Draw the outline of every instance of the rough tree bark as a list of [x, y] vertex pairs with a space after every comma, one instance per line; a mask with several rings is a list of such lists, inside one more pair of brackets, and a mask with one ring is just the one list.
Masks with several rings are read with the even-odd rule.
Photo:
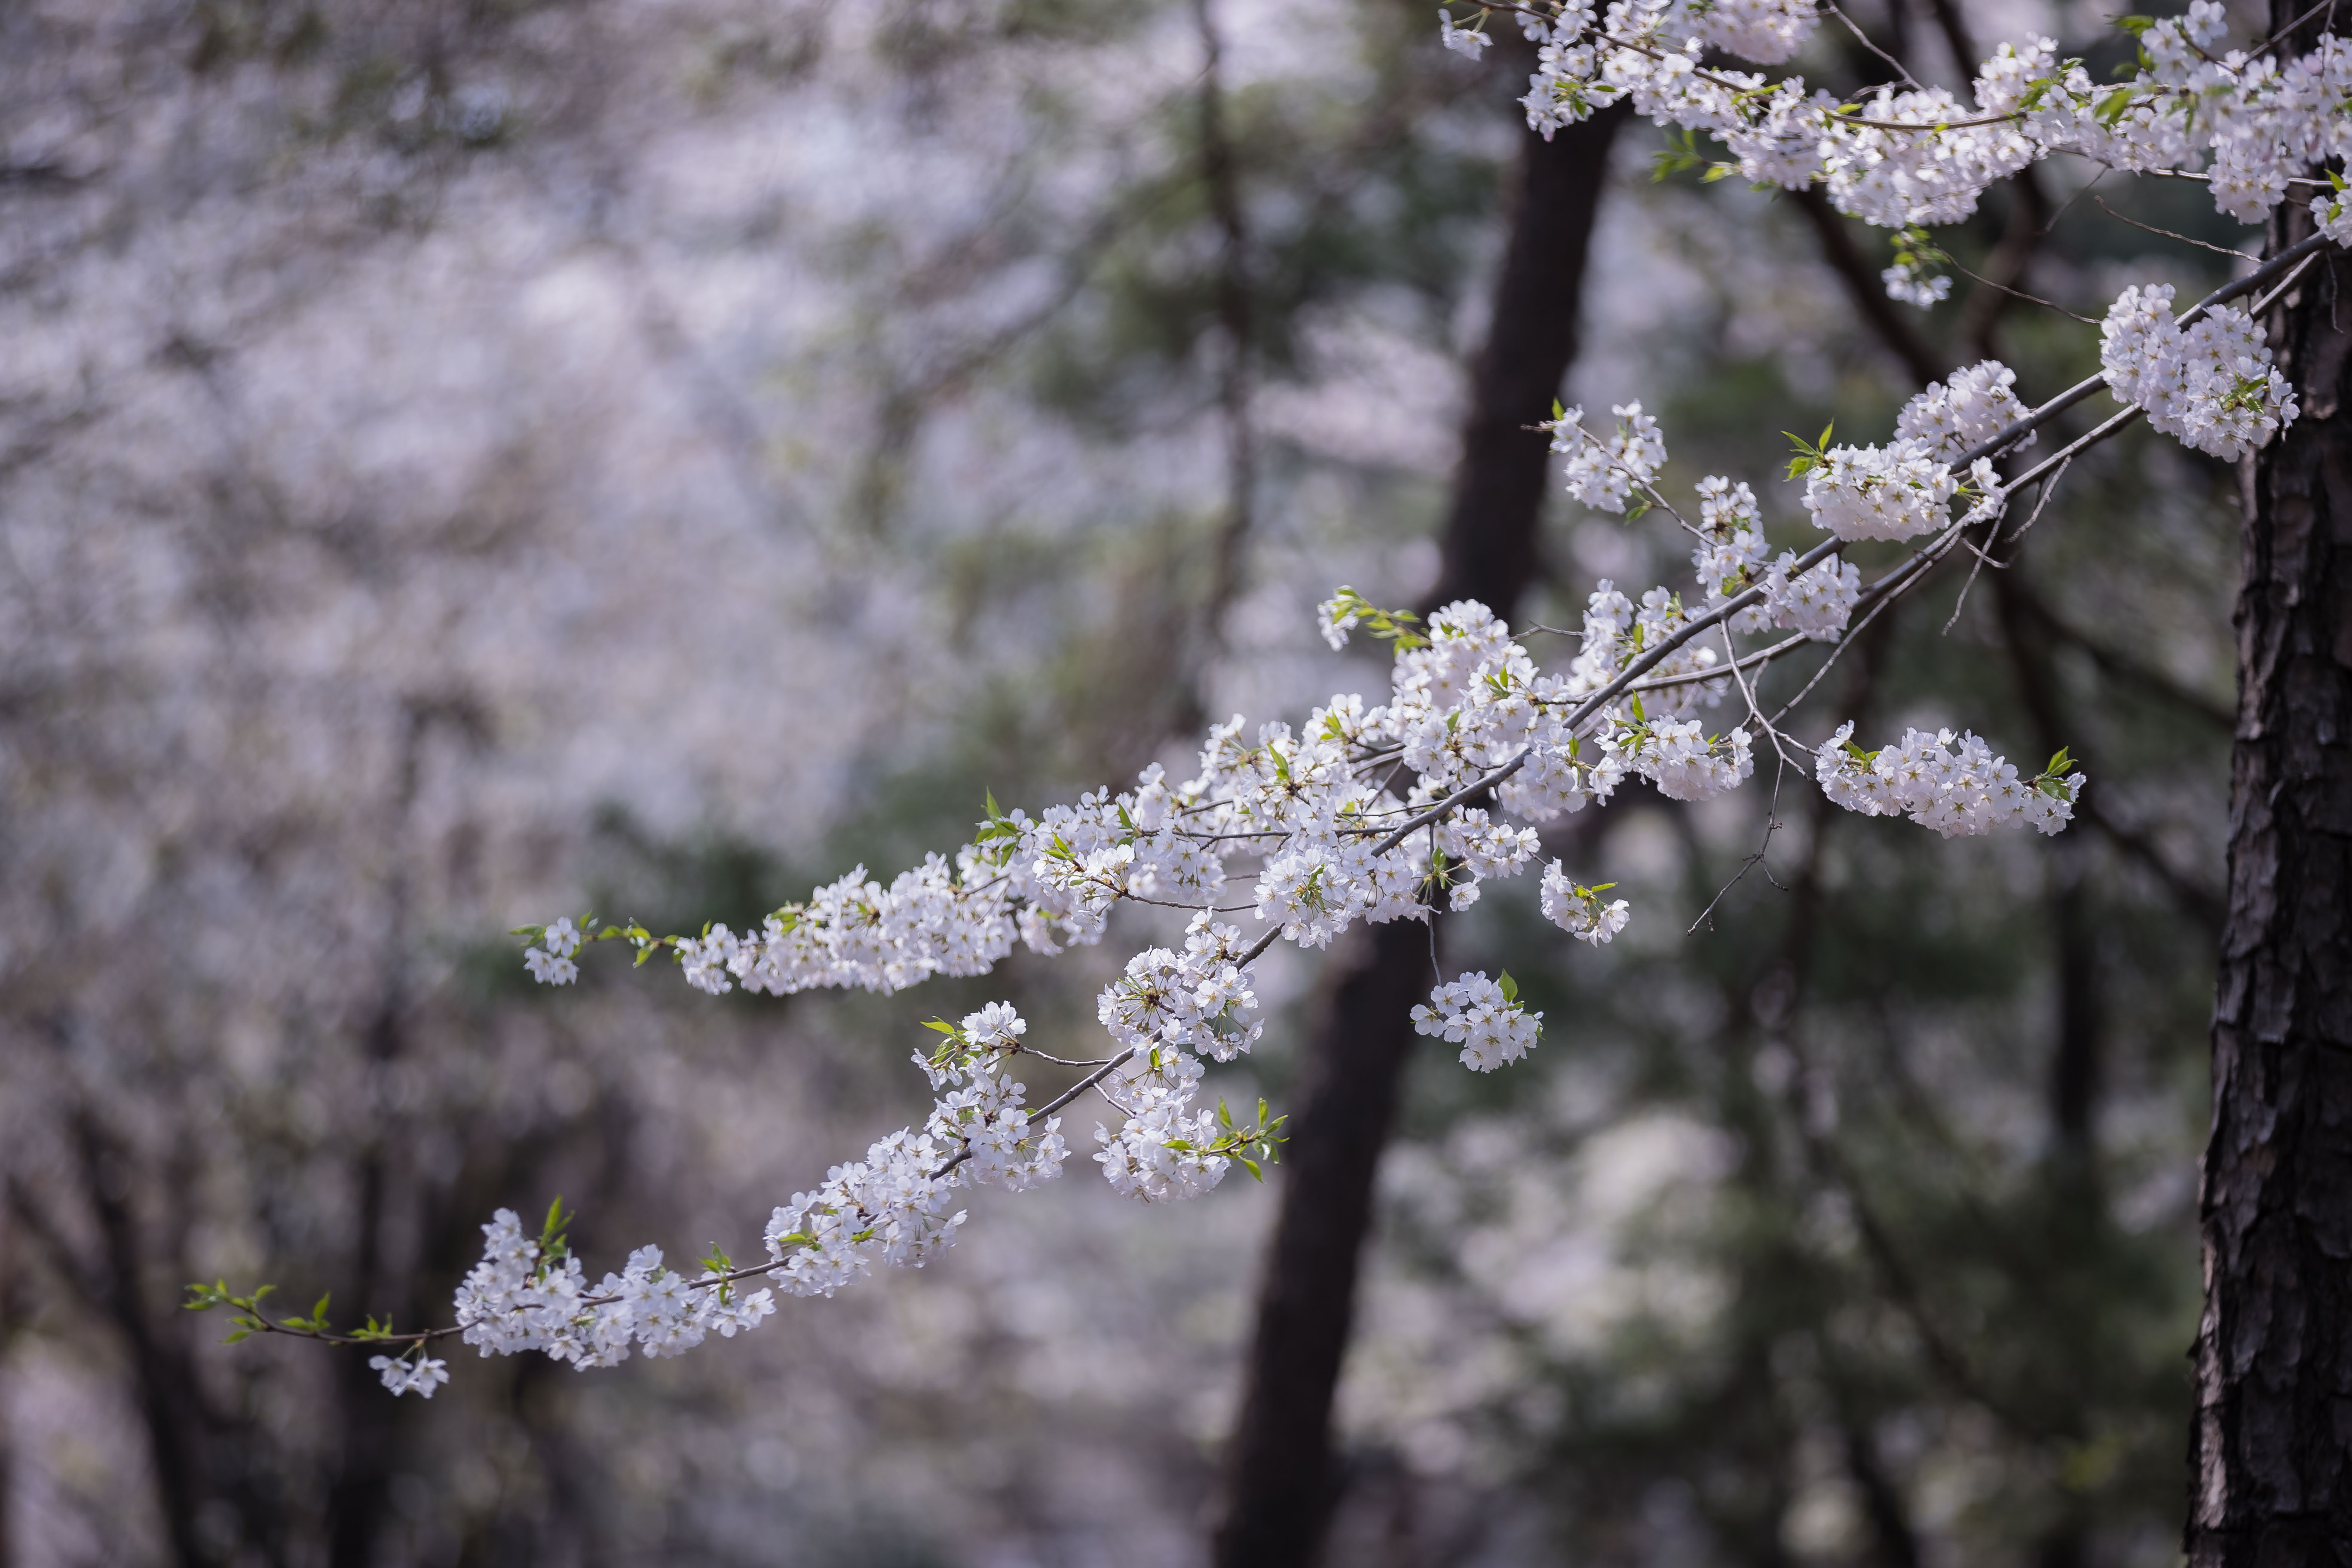
[[[1329, 1426], [1334, 1394], [1349, 1332], [1362, 1239], [1369, 1226], [1374, 1173], [1390, 1129], [1412, 1036], [1408, 1013], [1430, 987], [1430, 932], [1415, 922], [1359, 931], [1337, 959], [1292, 1100], [1280, 1213], [1267, 1258], [1242, 1414], [1231, 1447], [1223, 1513], [1213, 1544], [1218, 1568], [1297, 1568], [1312, 1560], [1333, 1501]], [[1471, 596], [1507, 616], [1538, 573], [1537, 529], [1549, 468], [1547, 438], [1528, 427], [1547, 417], [1575, 350], [1581, 283], [1610, 145], [1624, 114], [1610, 111], [1546, 141], [1526, 137], [1514, 219], [1486, 346], [1475, 366], [1472, 401], [1441, 550], [1441, 575], [1423, 609]]]
[[[2243, 468], [2242, 583], [2236, 615], [2240, 693], [2233, 764], [2228, 903], [2212, 1027], [2214, 1110], [2200, 1198], [2206, 1303], [2195, 1350], [2197, 1409], [2191, 1434], [2192, 1494], [2184, 1546], [2193, 1568], [2352, 1563], [2352, 409], [2345, 396], [2352, 333], [2352, 266], [2331, 249], [2267, 323], [2284, 371], [2299, 387], [2303, 417]], [[2309, 232], [2309, 217], [2291, 200], [2273, 219], [2274, 249]], [[2305, 7], [2273, 0], [2273, 26], [2283, 26]], [[2313, 47], [2315, 27], [2286, 45], [2294, 53]]]

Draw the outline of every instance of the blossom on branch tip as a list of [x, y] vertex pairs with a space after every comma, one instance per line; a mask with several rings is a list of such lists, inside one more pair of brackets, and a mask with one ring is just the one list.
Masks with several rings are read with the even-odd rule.
[[[1920, 447], [1930, 459], [1947, 463], [1956, 461], [1964, 452], [1989, 440], [2002, 430], [2024, 419], [2030, 412], [2014, 393], [2015, 373], [1997, 360], [1987, 360], [1951, 373], [1943, 382], [1934, 382], [1906, 402], [1897, 417], [1896, 437]], [[2031, 445], [2035, 437], [2031, 432], [2012, 444], [2017, 449]]]
[[377, 1355], [370, 1358], [369, 1368], [378, 1373], [382, 1385], [395, 1395], [415, 1393], [429, 1401], [436, 1387], [448, 1381], [446, 1361], [420, 1356], [413, 1360]]
[[1613, 888], [1614, 883], [1585, 888], [1568, 878], [1560, 862], [1555, 859], [1547, 868], [1540, 885], [1541, 908], [1545, 918], [1577, 939], [1597, 948], [1611, 942], [1627, 925], [1630, 916], [1629, 903], [1623, 899], [1604, 901], [1600, 896]]
[[2119, 400], [2142, 405], [2152, 426], [2200, 450], [2229, 461], [2262, 447], [2299, 415], [2295, 390], [2276, 369], [2259, 327], [2243, 310], [2223, 303], [2184, 330], [2171, 316], [2172, 287], [2126, 288], [2102, 321], [2101, 365], [2108, 387]]
[[1567, 488], [1583, 504], [1603, 511], [1624, 512], [1633, 491], [1653, 482], [1667, 458], [1656, 419], [1644, 413], [1639, 400], [1611, 408], [1617, 420], [1615, 430], [1603, 437], [1585, 429], [1581, 407], [1566, 409], [1542, 427], [1552, 434], [1551, 449], [1567, 457], [1564, 468]]
[[1946, 509], [1958, 486], [1948, 465], [1934, 458], [1927, 443], [1899, 438], [1885, 447], [1829, 447], [1805, 449], [1798, 461], [1807, 483], [1802, 503], [1817, 525], [1844, 541], [1902, 540], [1942, 527], [1948, 520]]
[[1441, 21], [1441, 40], [1444, 47], [1474, 60], [1477, 60], [1491, 41], [1483, 30], [1476, 28], [1466, 29], [1458, 26], [1448, 11], [1442, 8], [1438, 12]]
[[1462, 1047], [1460, 1060], [1474, 1070], [1486, 1073], [1522, 1058], [1537, 1044], [1543, 1015], [1527, 1013], [1517, 1001], [1516, 986], [1507, 973], [1496, 983], [1481, 972], [1472, 972], [1433, 989], [1429, 1004], [1416, 1005], [1410, 1014], [1416, 1031]]
[[1898, 744], [1866, 752], [1851, 741], [1854, 726], [1848, 721], [1815, 753], [1816, 779], [1833, 804], [1865, 816], [1908, 815], [1912, 820], [1937, 829], [1945, 837], [1982, 835], [1998, 826], [2027, 823], [2047, 837], [2063, 830], [2086, 781], [2062, 749], [2041, 775], [2027, 779], [1974, 734], [1907, 730]]

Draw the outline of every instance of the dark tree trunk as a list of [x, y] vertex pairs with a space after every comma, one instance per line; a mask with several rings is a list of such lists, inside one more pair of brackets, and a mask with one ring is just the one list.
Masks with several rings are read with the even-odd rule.
[[1626, 112], [1617, 109], [1561, 131], [1549, 142], [1527, 133], [1513, 223], [1485, 347], [1475, 368], [1473, 396], [1441, 551], [1441, 574], [1423, 608], [1466, 597], [1478, 599], [1507, 618], [1539, 574], [1538, 528], [1549, 468], [1549, 438], [1530, 426], [1548, 418], [1576, 352], [1581, 286], [1611, 145]]
[[1283, 1203], [1261, 1289], [1244, 1409], [1231, 1448], [1229, 1502], [1214, 1547], [1220, 1568], [1305, 1564], [1311, 1560], [1336, 1494], [1330, 1483], [1328, 1417], [1350, 1327], [1360, 1247], [1370, 1219], [1373, 1173], [1392, 1122], [1398, 1089], [1412, 1038], [1408, 1014], [1432, 985], [1428, 930], [1419, 922], [1399, 922], [1350, 933], [1332, 973], [1290, 1110], [1292, 1136], [1283, 1151]]
[[[2240, 696], [2233, 763], [2229, 895], [2212, 1029], [2214, 1113], [2200, 1200], [2207, 1300], [2195, 1350], [2197, 1398], [2187, 1552], [2193, 1568], [2352, 1563], [2352, 409], [2345, 402], [2352, 268], [2332, 249], [2268, 323], [2284, 370], [2300, 390], [2303, 416], [2244, 470], [2243, 580], [2236, 615]], [[2290, 201], [2273, 220], [2274, 247], [2308, 233], [2308, 216]], [[2293, 18], [2300, 5], [2277, 5], [2274, 26]]]
[[[1291, 1108], [1281, 1210], [1266, 1262], [1243, 1409], [1230, 1451], [1225, 1508], [1213, 1549], [1219, 1568], [1297, 1568], [1312, 1560], [1336, 1494], [1329, 1463], [1331, 1406], [1349, 1332], [1361, 1246], [1370, 1220], [1374, 1173], [1391, 1123], [1412, 1037], [1408, 1013], [1432, 984], [1429, 931], [1403, 922], [1358, 932], [1336, 963]], [[1575, 350], [1581, 283], [1610, 145], [1624, 114], [1611, 111], [1546, 142], [1527, 136], [1513, 226], [1486, 347], [1477, 363], [1437, 584], [1424, 608], [1471, 596], [1507, 616], [1539, 571], [1537, 530], [1549, 468], [1547, 437], [1528, 427], [1547, 417]]]

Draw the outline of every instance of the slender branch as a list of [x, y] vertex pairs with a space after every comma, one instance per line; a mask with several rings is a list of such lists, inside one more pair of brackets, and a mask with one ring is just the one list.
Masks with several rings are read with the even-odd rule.
[[2048, 300], [1978, 273], [1954, 258], [1948, 263], [1954, 269], [1983, 287], [2024, 302], [2039, 306], [2084, 324], [2097, 325], [2099, 320], [2080, 314]]
[[1895, 69], [1902, 82], [1915, 89], [1924, 90], [1923, 85], [1915, 78], [1903, 61], [1881, 47], [1838, 5], [1823, 0], [1820, 8], [1837, 18], [1864, 48]]
[[2141, 222], [2116, 211], [2101, 198], [2094, 196], [2094, 202], [2111, 217], [2147, 233], [2170, 239], [2218, 254], [2249, 261], [2260, 259], [2252, 253], [2216, 245], [2180, 233]]

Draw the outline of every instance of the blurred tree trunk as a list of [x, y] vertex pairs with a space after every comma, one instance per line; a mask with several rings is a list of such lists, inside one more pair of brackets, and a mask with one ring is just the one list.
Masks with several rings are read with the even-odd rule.
[[[1335, 1496], [1329, 1456], [1331, 1406], [1349, 1335], [1377, 1163], [1390, 1131], [1412, 1034], [1408, 1013], [1431, 985], [1431, 932], [1420, 922], [1402, 922], [1356, 931], [1332, 968], [1291, 1105], [1281, 1210], [1267, 1258], [1242, 1413], [1230, 1449], [1224, 1510], [1213, 1547], [1218, 1568], [1295, 1568], [1312, 1560]], [[1549, 142], [1526, 135], [1513, 222], [1486, 346], [1477, 362], [1437, 582], [1423, 608], [1472, 596], [1507, 617], [1538, 573], [1538, 526], [1548, 470], [1549, 438], [1528, 427], [1548, 417], [1575, 350], [1581, 284], [1611, 143], [1625, 116], [1620, 110], [1563, 131]]]
[[[2195, 1349], [2197, 1398], [2187, 1554], [2193, 1568], [2352, 1562], [2352, 410], [2346, 402], [2352, 267], [2330, 249], [2269, 321], [2272, 341], [2302, 396], [2302, 419], [2243, 467], [2243, 577], [2236, 615], [2240, 693], [2233, 766], [2228, 906], [2212, 1027], [2214, 1111], [2200, 1201], [2207, 1296]], [[2273, 218], [2273, 249], [2309, 233], [2308, 213], [2292, 199]], [[2304, 5], [2273, 0], [2273, 27], [2290, 22]], [[2288, 42], [2290, 55], [2314, 47], [2316, 28]]]

